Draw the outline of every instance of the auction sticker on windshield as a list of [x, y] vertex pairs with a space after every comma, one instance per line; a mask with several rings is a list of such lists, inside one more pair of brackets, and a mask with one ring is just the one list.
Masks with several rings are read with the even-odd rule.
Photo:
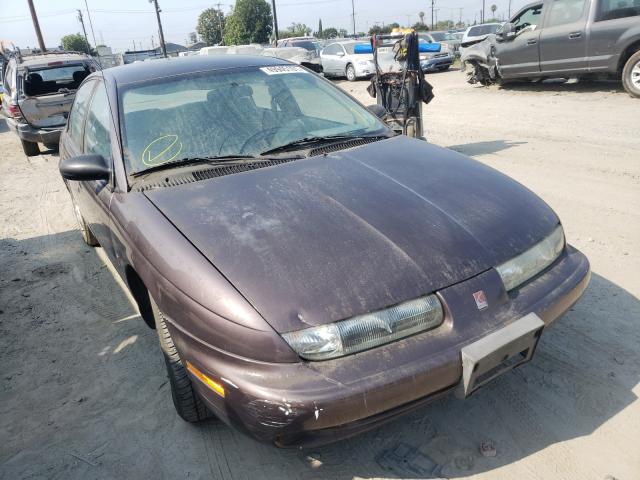
[[261, 67], [260, 70], [269, 75], [285, 74], [292, 73], [309, 73], [303, 68], [298, 66], [292, 65], [283, 65], [281, 66], [277, 66]]

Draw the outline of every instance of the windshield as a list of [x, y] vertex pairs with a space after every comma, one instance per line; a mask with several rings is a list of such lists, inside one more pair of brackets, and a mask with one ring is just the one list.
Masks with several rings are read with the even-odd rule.
[[42, 95], [56, 93], [61, 89], [76, 90], [80, 84], [91, 72], [89, 66], [81, 63], [79, 64], [67, 64], [62, 66], [39, 68], [29, 68], [28, 73], [25, 77], [24, 84], [24, 92], [27, 96]]
[[318, 42], [307, 40], [302, 40], [298, 41], [294, 41], [290, 42], [290, 46], [302, 48], [306, 49], [306, 50], [318, 53], [321, 49], [320, 45]]
[[445, 32], [433, 32], [429, 35], [437, 42], [439, 42], [447, 40], [452, 40], [453, 38], [451, 35]]
[[167, 162], [196, 157], [258, 155], [262, 152], [309, 137], [339, 135], [364, 135], [386, 133], [387, 129], [381, 121], [331, 84], [297, 65], [258, 67], [198, 73], [159, 79], [126, 88], [120, 98], [123, 123], [123, 142], [127, 172], [138, 172]]
[[493, 24], [489, 25], [481, 25], [470, 28], [467, 36], [470, 37], [486, 35], [493, 33], [495, 33], [500, 25], [498, 24]]

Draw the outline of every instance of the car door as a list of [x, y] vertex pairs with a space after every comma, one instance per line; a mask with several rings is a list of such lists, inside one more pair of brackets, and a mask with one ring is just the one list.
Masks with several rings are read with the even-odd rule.
[[[77, 208], [94, 235], [105, 249], [109, 249], [111, 242], [109, 233], [108, 210], [111, 197], [111, 189], [108, 181], [100, 180], [98, 181], [68, 181], [67, 184], [74, 202], [74, 208]], [[60, 142], [60, 158], [67, 158], [85, 153], [85, 145], [89, 116], [92, 116], [92, 125], [88, 128], [95, 128], [95, 118], [101, 102], [92, 105], [93, 95], [99, 85], [100, 92], [105, 90], [101, 83], [96, 80], [91, 80], [84, 83], [77, 92], [70, 113], [67, 128]], [[102, 107], [107, 115], [110, 109]], [[93, 151], [96, 146], [91, 146]]]
[[496, 45], [496, 55], [499, 61], [500, 72], [503, 78], [511, 78], [521, 76], [529, 76], [538, 74], [540, 70], [539, 61], [539, 47], [540, 27], [542, 23], [543, 4], [539, 3], [525, 8], [512, 17], [511, 22], [514, 27], [515, 36], [502, 38]]
[[[590, 25], [587, 49], [587, 54], [589, 62], [589, 68], [590, 72], [607, 71], [615, 71], [621, 53], [626, 45], [621, 43], [621, 39], [635, 26], [636, 28], [640, 23], [640, 0], [599, 0], [596, 11], [592, 13], [594, 20]], [[628, 43], [634, 41], [629, 38]]]
[[323, 70], [326, 73], [332, 75], [336, 75], [340, 73], [339, 67], [339, 63], [340, 57], [338, 56], [338, 52], [343, 50], [339, 44], [332, 44], [323, 49], [321, 53], [321, 59]]
[[590, 1], [586, 0], [550, 0], [547, 4], [547, 10], [545, 14], [544, 26], [540, 33], [540, 68], [541, 72], [550, 74], [577, 73], [588, 70], [587, 45], [586, 27]]
[[98, 80], [87, 114], [84, 130], [83, 153], [88, 154], [101, 155], [110, 167], [112, 177], [108, 180], [102, 180], [86, 182], [80, 182], [80, 194], [85, 197], [87, 206], [85, 218], [92, 231], [110, 258], [113, 258], [112, 252], [112, 241], [110, 211], [110, 205], [113, 193], [114, 173], [111, 134], [111, 111], [107, 95], [107, 91], [102, 81]]

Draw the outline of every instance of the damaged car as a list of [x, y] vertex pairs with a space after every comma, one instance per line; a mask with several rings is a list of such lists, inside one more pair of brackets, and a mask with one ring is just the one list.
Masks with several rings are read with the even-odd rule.
[[463, 49], [461, 59], [470, 83], [486, 85], [524, 80], [540, 80], [560, 78], [612, 78], [621, 79], [625, 90], [632, 96], [640, 98], [640, 3], [636, 0], [546, 0], [527, 5], [485, 40]]
[[82, 236], [88, 245], [100, 245], [131, 292], [143, 320], [157, 332], [177, 413], [189, 423], [215, 417], [263, 442], [282, 447], [319, 445], [366, 431], [453, 391], [466, 398], [494, 378], [530, 360], [546, 329], [577, 301], [588, 284], [591, 269], [585, 256], [566, 242], [560, 218], [542, 199], [512, 179], [459, 153], [393, 133], [378, 117], [332, 83], [302, 67], [273, 57], [196, 56], [116, 67], [91, 74], [79, 88], [61, 141], [59, 170], [68, 189]]

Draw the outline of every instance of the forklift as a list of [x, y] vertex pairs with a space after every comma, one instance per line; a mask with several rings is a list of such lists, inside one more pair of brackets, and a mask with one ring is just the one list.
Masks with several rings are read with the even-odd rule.
[[380, 118], [384, 121], [397, 133], [425, 140], [422, 116], [422, 103], [428, 104], [434, 97], [433, 88], [425, 79], [420, 64], [420, 52], [427, 51], [432, 47], [428, 44], [419, 42], [418, 34], [410, 29], [395, 29], [392, 33], [375, 35], [371, 39], [371, 45], [357, 45], [355, 53], [373, 53], [375, 73], [367, 90], [372, 97], [376, 99], [380, 114]]

